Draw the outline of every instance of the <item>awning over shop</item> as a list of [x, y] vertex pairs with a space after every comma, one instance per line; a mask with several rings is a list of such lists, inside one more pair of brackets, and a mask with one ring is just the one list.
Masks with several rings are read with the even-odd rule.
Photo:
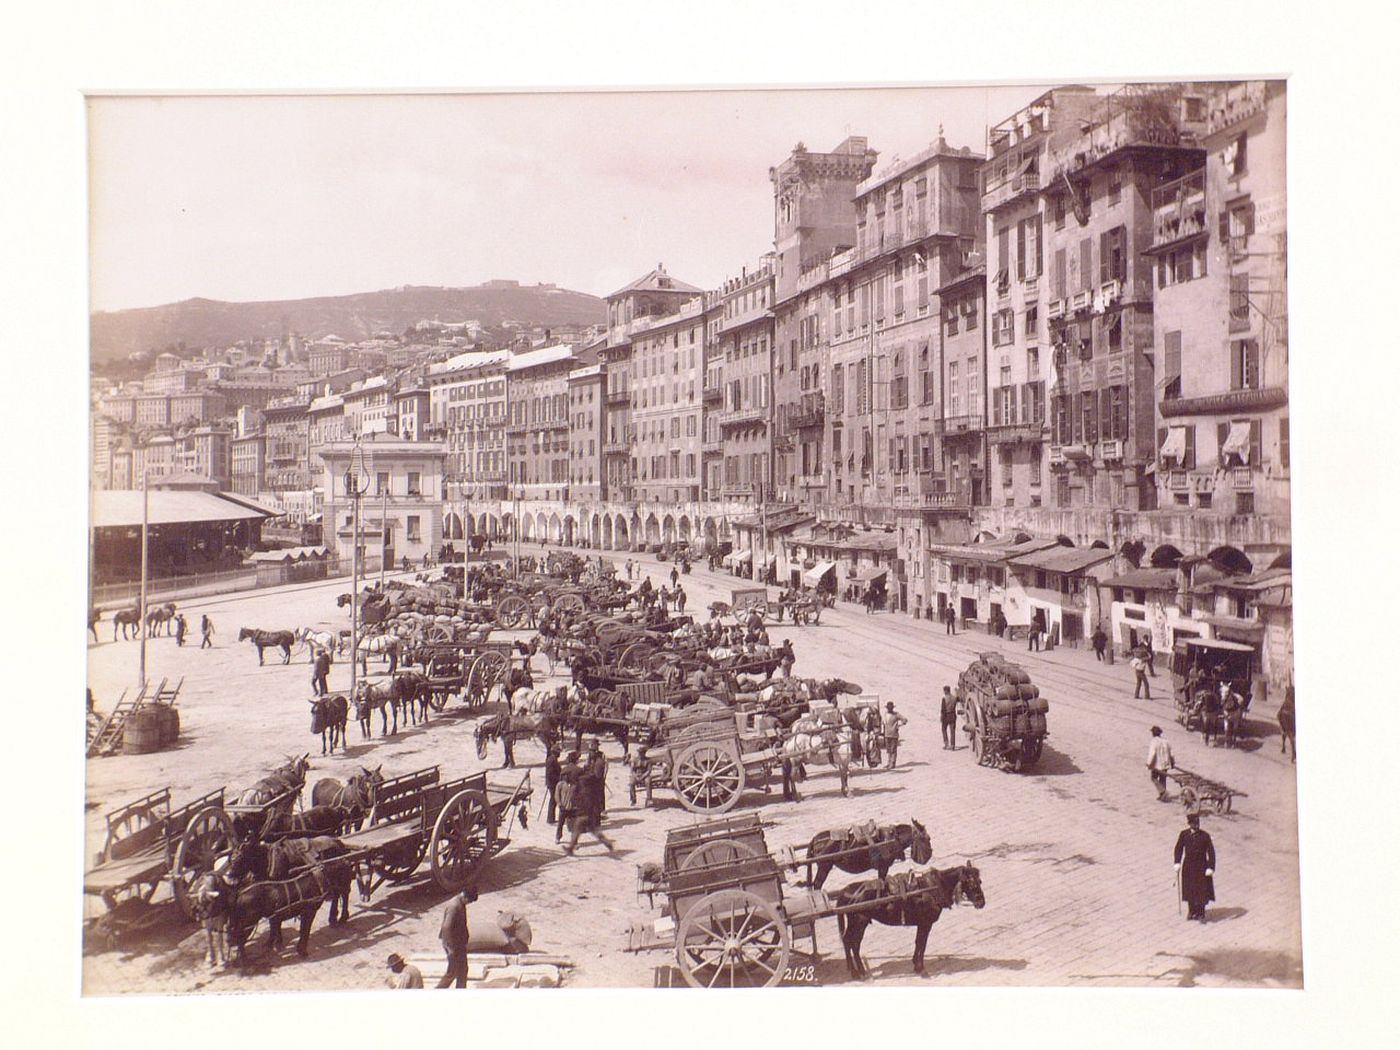
[[1219, 637], [1240, 639], [1251, 641], [1262, 638], [1265, 630], [1265, 625], [1259, 621], [1226, 616], [1205, 616], [1204, 621], [1212, 626]]
[[724, 557], [722, 564], [726, 566], [736, 567], [750, 560], [751, 556], [751, 551], [747, 549], [735, 552], [732, 552]]
[[1179, 463], [1184, 458], [1186, 449], [1186, 427], [1170, 427], [1160, 450], [1160, 457], [1164, 460], [1169, 460]]
[[1105, 548], [1071, 548], [1056, 546], [1008, 559], [1008, 563], [1018, 569], [1030, 569], [1068, 574], [1081, 572], [1085, 569], [1112, 559], [1113, 553]]
[[1251, 428], [1249, 423], [1245, 421], [1232, 421], [1229, 426], [1228, 435], [1221, 449], [1222, 459], [1227, 456], [1233, 455], [1239, 458], [1240, 465], [1248, 465], [1249, 459]]
[[820, 561], [811, 569], [805, 572], [802, 577], [803, 583], [809, 586], [815, 587], [819, 586], [823, 578], [835, 569], [835, 563], [830, 561]]
[[865, 566], [857, 570], [852, 579], [858, 582], [874, 582], [882, 579], [886, 576], [888, 571], [887, 567], [881, 566]]

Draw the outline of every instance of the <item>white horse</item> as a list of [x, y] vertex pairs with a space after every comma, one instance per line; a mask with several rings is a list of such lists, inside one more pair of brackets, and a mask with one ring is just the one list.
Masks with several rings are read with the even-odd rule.
[[294, 636], [299, 645], [306, 645], [310, 647], [310, 662], [314, 662], [315, 658], [322, 651], [335, 655], [340, 655], [343, 651], [343, 641], [335, 632], [328, 630], [318, 630], [309, 626], [299, 628], [294, 631]]
[[853, 751], [852, 742], [855, 731], [847, 725], [829, 726], [816, 719], [804, 718], [795, 723], [789, 734], [782, 742], [779, 754], [796, 766], [809, 762], [830, 764], [838, 771], [843, 796], [849, 797], [849, 777]]
[[382, 634], [360, 639], [358, 644], [357, 655], [363, 669], [367, 673], [368, 656], [375, 655], [387, 660], [392, 657], [391, 662], [396, 669], [401, 651], [402, 643], [396, 634]]

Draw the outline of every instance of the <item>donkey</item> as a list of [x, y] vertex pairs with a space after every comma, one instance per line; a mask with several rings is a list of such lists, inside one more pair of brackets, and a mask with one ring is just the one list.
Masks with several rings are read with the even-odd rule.
[[847, 829], [836, 829], [819, 832], [811, 839], [806, 852], [806, 884], [816, 889], [821, 889], [833, 867], [850, 874], [859, 874], [874, 869], [880, 879], [885, 879], [894, 863], [905, 859], [906, 852], [917, 866], [927, 864], [932, 856], [931, 839], [924, 825], [912, 818], [910, 823], [878, 826], [869, 837], [849, 833]]
[[344, 695], [336, 694], [327, 696], [313, 698], [309, 700], [312, 718], [310, 731], [313, 735], [319, 734], [321, 738], [323, 755], [327, 753], [327, 743], [332, 754], [338, 740], [343, 751], [347, 747], [345, 730], [347, 725], [349, 705]]
[[916, 927], [913, 959], [914, 973], [925, 975], [924, 958], [929, 932], [943, 910], [964, 901], [981, 910], [986, 904], [978, 869], [969, 864], [954, 868], [902, 872], [885, 879], [869, 879], [851, 883], [840, 889], [832, 900], [837, 910], [838, 927], [850, 976], [856, 979], [868, 978], [868, 971], [860, 954], [862, 940], [869, 925], [874, 921], [889, 926]]
[[347, 784], [331, 777], [320, 779], [313, 785], [311, 797], [313, 807], [327, 805], [348, 809], [352, 815], [353, 827], [358, 830], [367, 814], [372, 813], [377, 797], [377, 789], [384, 781], [382, 765], [371, 770], [367, 767], [361, 767], [361, 771], [349, 777]]

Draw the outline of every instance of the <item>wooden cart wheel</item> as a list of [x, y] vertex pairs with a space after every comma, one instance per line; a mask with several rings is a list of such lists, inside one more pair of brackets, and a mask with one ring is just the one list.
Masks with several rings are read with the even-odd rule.
[[972, 754], [978, 765], [985, 765], [985, 746], [980, 727], [973, 725], [970, 741]]
[[521, 596], [512, 594], [501, 598], [495, 608], [495, 621], [509, 630], [517, 627], [528, 617], [529, 603]]
[[467, 680], [467, 691], [468, 703], [475, 706], [484, 703], [492, 686], [498, 682], [509, 665], [509, 658], [506, 654], [492, 650], [487, 650], [478, 655], [473, 661]]
[[558, 596], [553, 603], [553, 608], [558, 611], [582, 612], [585, 607], [585, 600], [581, 594], [574, 592], [566, 592]]
[[1032, 738], [1023, 741], [1018, 762], [1018, 771], [1022, 771], [1030, 768], [1040, 759], [1042, 751], [1042, 743], [1040, 739]]
[[618, 659], [618, 666], [620, 670], [627, 672], [641, 672], [646, 670], [647, 661], [654, 655], [655, 651], [650, 643], [638, 641], [627, 645], [622, 651]]
[[372, 859], [372, 867], [389, 882], [402, 882], [412, 877], [418, 869], [426, 853], [427, 843], [425, 838], [420, 835], [412, 839], [376, 851]]
[[210, 806], [196, 813], [188, 823], [176, 849], [171, 868], [171, 880], [173, 891], [181, 909], [187, 918], [194, 918], [197, 887], [200, 880], [212, 870], [218, 857], [233, 847], [235, 840], [234, 824], [228, 813], [220, 807]]
[[683, 871], [702, 868], [717, 868], [733, 864], [739, 861], [758, 857], [757, 851], [747, 843], [740, 840], [730, 839], [719, 839], [705, 843], [686, 856], [679, 866], [679, 871]]
[[439, 624], [430, 629], [427, 636], [427, 641], [431, 643], [445, 643], [453, 641], [453, 632], [451, 627]]
[[439, 814], [432, 830], [430, 862], [432, 876], [443, 890], [456, 891], [470, 884], [479, 866], [494, 853], [497, 834], [497, 818], [484, 792], [476, 789], [467, 789], [452, 797]]
[[672, 786], [685, 808], [695, 813], [723, 813], [732, 808], [744, 790], [746, 773], [739, 757], [727, 742], [698, 741], [686, 747], [676, 760], [672, 774]]
[[1218, 813], [1228, 813], [1232, 808], [1232, 796], [1227, 793], [1223, 795], [1215, 800], [1215, 808]]
[[748, 891], [733, 889], [718, 891], [700, 898], [684, 915], [676, 932], [676, 953], [678, 965], [686, 982], [692, 987], [707, 988], [767, 987], [779, 984], [787, 967], [791, 950], [789, 926], [775, 905]]

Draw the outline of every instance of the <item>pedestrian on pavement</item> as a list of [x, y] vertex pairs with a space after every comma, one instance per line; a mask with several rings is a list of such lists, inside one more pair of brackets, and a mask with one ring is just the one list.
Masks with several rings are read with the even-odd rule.
[[392, 974], [387, 980], [388, 986], [393, 989], [420, 989], [424, 987], [421, 971], [416, 967], [407, 963], [398, 953], [393, 953], [388, 956], [387, 965]]
[[554, 826], [558, 817], [557, 796], [561, 773], [560, 748], [558, 744], [550, 744], [547, 751], [545, 762], [545, 786], [547, 798], [546, 822]]
[[201, 649], [212, 647], [211, 637], [215, 632], [213, 624], [208, 615], [204, 614], [201, 620], [201, 632], [202, 636]]
[[940, 716], [943, 744], [944, 749], [956, 750], [956, 734], [957, 700], [950, 687], [945, 685], [941, 699]]
[[1008, 624], [1003, 612], [998, 608], [993, 618], [993, 628], [998, 637], [1004, 639]]
[[899, 727], [908, 723], [908, 719], [896, 713], [894, 702], [887, 702], [885, 712], [881, 720], [881, 725], [884, 745], [886, 752], [886, 769], [893, 769], [896, 765], [899, 742]]
[[614, 843], [601, 832], [601, 815], [605, 785], [603, 779], [603, 767], [596, 759], [584, 762], [578, 780], [576, 811], [572, 823], [570, 843], [563, 848], [566, 855], [573, 855], [577, 847], [579, 838], [585, 832], [590, 833], [612, 853], [616, 850]]
[[1037, 616], [1031, 620], [1028, 630], [1027, 636], [1028, 640], [1028, 651], [1035, 651], [1039, 652], [1041, 649], [1041, 637], [1042, 629], [1041, 622]]
[[577, 811], [579, 782], [582, 770], [579, 764], [579, 751], [570, 751], [561, 764], [558, 784], [556, 790], [558, 822], [556, 826], [556, 842], [560, 842], [566, 826], [570, 825]]
[[444, 909], [439, 936], [447, 958], [447, 969], [436, 987], [440, 989], [450, 987], [465, 988], [467, 980], [467, 953], [470, 938], [466, 904], [477, 901], [477, 892], [469, 886], [453, 896]]
[[791, 639], [785, 639], [778, 651], [780, 656], [780, 666], [783, 678], [786, 679], [790, 678], [793, 667], [795, 663], [795, 654], [792, 645]]
[[177, 614], [175, 618], [175, 638], [178, 646], [183, 648], [187, 628], [187, 624], [183, 614]]
[[1216, 856], [1211, 836], [1200, 829], [1200, 818], [1198, 812], [1192, 811], [1187, 814], [1188, 827], [1180, 833], [1174, 849], [1174, 864], [1178, 877], [1181, 899], [1188, 903], [1187, 919], [1205, 922], [1205, 905], [1215, 900], [1213, 877], [1216, 864]]
[[323, 649], [318, 652], [313, 665], [312, 679], [313, 693], [318, 696], [325, 696], [329, 692], [327, 679], [331, 664], [331, 657], [327, 650]]
[[674, 564], [669, 576], [671, 585], [673, 589], [679, 584], [679, 573]]
[[1102, 663], [1105, 659], [1105, 653], [1108, 641], [1108, 637], [1101, 624], [1096, 626], [1091, 639], [1092, 645], [1098, 661]]
[[945, 624], [945, 635], [956, 635], [956, 614], [951, 604], [944, 608], [943, 616]]
[[606, 801], [606, 775], [608, 764], [606, 756], [602, 753], [599, 739], [595, 737], [590, 740], [586, 759], [590, 766], [595, 766], [599, 783], [599, 789], [596, 801], [595, 824], [599, 823], [606, 815], [607, 808]]
[[1151, 726], [1152, 739], [1149, 745], [1147, 765], [1152, 782], [1156, 788], [1159, 801], [1169, 801], [1167, 790], [1167, 770], [1175, 768], [1175, 760], [1169, 745], [1162, 736], [1162, 729], [1158, 726]]
[[1147, 676], [1147, 662], [1139, 651], [1134, 654], [1131, 666], [1135, 673], [1135, 685], [1134, 700], [1139, 698], [1145, 693], [1146, 700], [1151, 700], [1150, 686]]
[[1148, 671], [1152, 677], [1156, 677], [1155, 672], [1155, 655], [1151, 632], [1145, 634], [1143, 647], [1145, 651], [1145, 658]]
[[684, 614], [687, 598], [686, 592], [677, 584], [674, 594], [676, 605], [676, 610], [678, 614]]
[[1277, 720], [1280, 727], [1281, 744], [1280, 753], [1285, 754], [1291, 744], [1292, 750], [1292, 761], [1296, 764], [1296, 727], [1294, 686], [1291, 682], [1285, 689], [1284, 698], [1277, 715]]

